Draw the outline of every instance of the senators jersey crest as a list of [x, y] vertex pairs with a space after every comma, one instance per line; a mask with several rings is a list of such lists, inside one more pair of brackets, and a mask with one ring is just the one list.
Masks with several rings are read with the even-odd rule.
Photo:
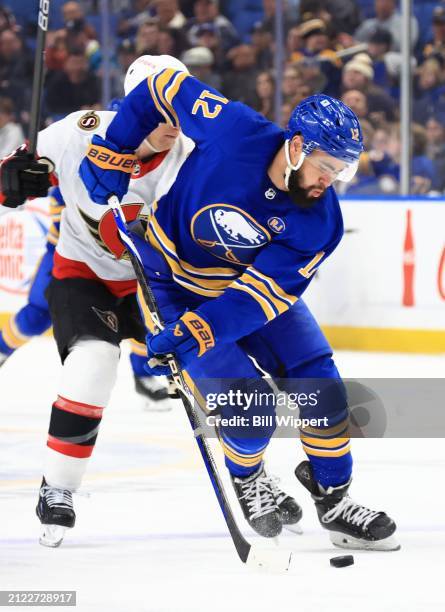
[[[95, 242], [106, 252], [113, 255], [117, 259], [129, 260], [129, 256], [126, 248], [120, 239], [113, 214], [111, 209], [107, 210], [103, 216], [98, 220], [92, 218], [79, 208], [79, 212]], [[146, 215], [139, 215], [144, 205], [140, 203], [123, 204], [122, 208], [127, 224], [138, 219], [147, 219]]]

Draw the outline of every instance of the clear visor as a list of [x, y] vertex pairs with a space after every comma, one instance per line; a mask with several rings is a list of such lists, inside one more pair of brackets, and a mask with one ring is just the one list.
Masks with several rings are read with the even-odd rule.
[[348, 162], [336, 158], [320, 150], [316, 150], [305, 156], [305, 161], [317, 170], [320, 174], [328, 179], [330, 184], [338, 180], [345, 182], [350, 182], [354, 177], [357, 171], [359, 163], [358, 161]]

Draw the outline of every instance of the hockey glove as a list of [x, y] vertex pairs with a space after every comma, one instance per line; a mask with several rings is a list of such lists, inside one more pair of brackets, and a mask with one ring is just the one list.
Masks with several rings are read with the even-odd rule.
[[195, 359], [201, 356], [216, 345], [211, 325], [196, 311], [187, 312], [178, 320], [166, 325], [163, 331], [155, 335], [149, 333], [146, 339], [149, 362], [147, 371], [155, 375], [168, 374], [169, 372], [162, 360], [162, 356], [173, 354], [177, 360], [181, 368], [185, 368]]
[[110, 141], [106, 140], [95, 134], [79, 169], [79, 173], [91, 199], [98, 204], [107, 205], [109, 196], [116, 195], [120, 201], [127, 192], [131, 175], [137, 163], [137, 157], [130, 151], [119, 151], [118, 147]]
[[0, 166], [0, 191], [3, 195], [3, 206], [11, 208], [15, 208], [23, 204], [26, 199], [36, 197], [46, 197], [51, 186], [50, 175], [54, 170], [54, 164], [46, 158], [41, 158], [37, 160], [25, 150], [27, 146], [23, 145], [10, 156], [4, 159]]

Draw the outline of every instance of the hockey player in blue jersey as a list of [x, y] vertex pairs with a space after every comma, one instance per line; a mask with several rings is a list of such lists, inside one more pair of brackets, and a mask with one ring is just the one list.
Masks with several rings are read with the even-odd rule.
[[[287, 380], [304, 378], [329, 379], [335, 390], [313, 412], [313, 417], [328, 417], [329, 426], [304, 429], [301, 438], [308, 459], [297, 467], [296, 476], [312, 495], [322, 527], [329, 529], [332, 541], [339, 546], [383, 550], [396, 550], [394, 521], [383, 512], [371, 510], [349, 498], [352, 464], [348, 432], [346, 400], [329, 344], [301, 298], [320, 264], [332, 253], [343, 235], [342, 215], [332, 183], [336, 180], [349, 181], [355, 174], [363, 145], [360, 125], [354, 113], [342, 103], [325, 95], [311, 96], [294, 109], [285, 132], [241, 103], [228, 101], [223, 95], [182, 71], [164, 69], [146, 79], [127, 96], [103, 139], [95, 135], [79, 171], [92, 200], [105, 206], [110, 193], [122, 198], [127, 189], [128, 173], [110, 169], [110, 163], [117, 167], [131, 156], [146, 134], [163, 121], [179, 128], [197, 144], [167, 194], [154, 204], [146, 229], [147, 244], [143, 247], [144, 267], [167, 327], [160, 334], [146, 338], [152, 373], [166, 373], [161, 357], [172, 352], [194, 381], [218, 379], [222, 387], [228, 378], [253, 382], [262, 389], [262, 376], [250, 357], [274, 378]], [[219, 432], [227, 466], [243, 512], [253, 528], [266, 537], [279, 534], [287, 515], [265, 470], [263, 456], [274, 429], [267, 427], [245, 435], [230, 427], [221, 427]]]

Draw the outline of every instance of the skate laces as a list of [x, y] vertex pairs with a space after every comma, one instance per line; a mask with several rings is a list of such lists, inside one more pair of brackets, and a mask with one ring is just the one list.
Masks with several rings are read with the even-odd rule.
[[40, 490], [40, 496], [45, 498], [47, 504], [51, 507], [65, 507], [72, 508], [73, 504], [72, 499], [72, 492], [66, 489], [61, 489], [49, 486], [50, 485], [43, 485]]
[[281, 479], [278, 477], [273, 475], [268, 477], [270, 483], [271, 491], [275, 498], [276, 504], [279, 505], [290, 496], [280, 489], [278, 485]]
[[239, 479], [243, 493], [243, 494], [239, 499], [245, 499], [249, 512], [250, 519], [258, 518], [276, 510], [277, 510], [277, 504], [272, 489], [272, 481], [277, 477], [268, 477], [265, 473], [248, 482], [243, 482]]
[[325, 513], [321, 520], [324, 523], [329, 523], [333, 521], [338, 517], [343, 518], [351, 524], [367, 528], [374, 518], [381, 514], [379, 511], [373, 511], [355, 502], [346, 494], [332, 509]]

